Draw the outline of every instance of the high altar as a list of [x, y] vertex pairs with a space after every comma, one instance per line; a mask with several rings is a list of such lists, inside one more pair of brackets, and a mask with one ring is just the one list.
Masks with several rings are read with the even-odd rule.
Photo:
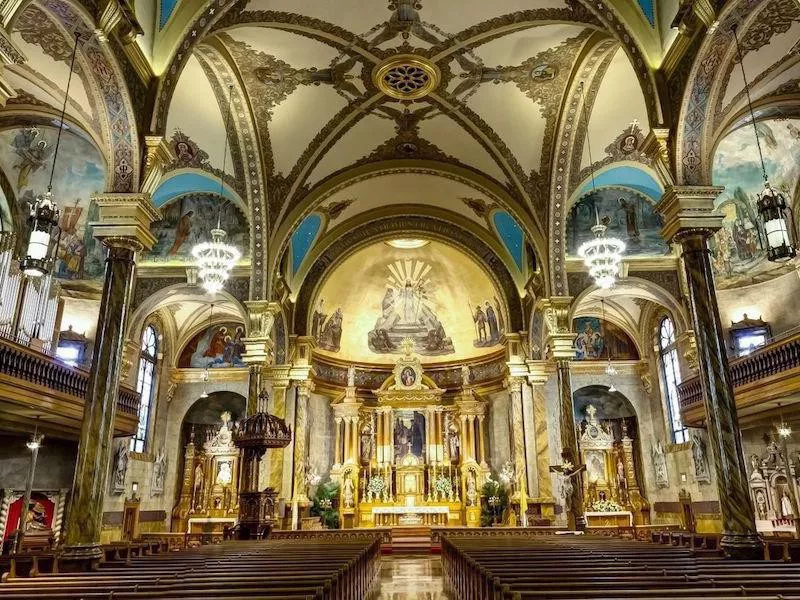
[[438, 525], [459, 525], [478, 526], [480, 519], [479, 490], [489, 472], [485, 459], [483, 423], [486, 407], [468, 386], [453, 400], [443, 398], [445, 392], [424, 374], [419, 358], [411, 354], [413, 343], [406, 339], [403, 344], [403, 356], [398, 360], [392, 373], [370, 399], [356, 396], [354, 370], [350, 372], [345, 393], [334, 405], [336, 440], [332, 476], [341, 483], [340, 507], [343, 527]]
[[[597, 409], [591, 404], [586, 407], [587, 420], [580, 425], [579, 446], [583, 463], [586, 467], [586, 475], [583, 479], [586, 503], [585, 512], [589, 526], [627, 526], [649, 524], [649, 504], [642, 495], [634, 455], [633, 439], [629, 436], [628, 425], [625, 419], [619, 419], [619, 440], [614, 423], [610, 420], [600, 422], [597, 418]], [[616, 505], [617, 510], [608, 510]]]
[[239, 450], [234, 444], [230, 414], [226, 412], [221, 415], [221, 425], [204, 431], [204, 439], [201, 444], [196, 443], [194, 427], [184, 451], [184, 471], [180, 497], [172, 513], [172, 531], [195, 533], [221, 533], [224, 527], [235, 525], [238, 516]]

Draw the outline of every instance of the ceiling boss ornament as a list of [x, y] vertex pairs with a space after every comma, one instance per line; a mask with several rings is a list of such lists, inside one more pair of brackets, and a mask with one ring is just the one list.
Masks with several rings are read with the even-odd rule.
[[403, 54], [389, 58], [375, 67], [372, 73], [373, 82], [379, 90], [388, 96], [401, 100], [416, 100], [428, 95], [438, 86], [441, 76], [439, 68], [429, 60], [420, 56], [409, 54]]

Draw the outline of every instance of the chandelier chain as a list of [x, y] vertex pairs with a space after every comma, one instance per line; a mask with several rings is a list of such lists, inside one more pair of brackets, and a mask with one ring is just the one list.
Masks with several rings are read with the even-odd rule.
[[731, 29], [733, 34], [736, 46], [737, 54], [738, 59], [742, 73], [751, 121], [754, 131], [761, 166], [762, 174], [765, 184], [769, 185], [761, 146], [753, 108], [749, 85], [745, 70], [737, 31], [738, 29], [738, 24], [734, 24]]
[[589, 123], [586, 105], [586, 98], [584, 88], [584, 82], [580, 81], [579, 87], [582, 99], [582, 111], [585, 124], [586, 134], [586, 142], [590, 168], [592, 187], [593, 192], [596, 192], [594, 161], [593, 163], [591, 148], [589, 130]]
[[64, 99], [62, 107], [57, 138], [51, 168], [48, 186], [48, 191], [52, 191], [52, 186], [55, 168], [60, 145], [61, 136], [64, 126], [64, 120], [68, 101], [71, 82], [73, 75], [78, 45], [82, 39], [79, 31], [75, 35], [75, 43], [73, 47], [70, 64], [70, 69], [66, 86]]
[[225, 130], [224, 141], [223, 155], [222, 172], [220, 176], [220, 190], [219, 194], [221, 199], [219, 211], [217, 229], [221, 228], [221, 216], [224, 199], [224, 177], [226, 172], [227, 158], [229, 140], [230, 120], [232, 111], [231, 108], [233, 88], [232, 83], [229, 88], [228, 100], [226, 110]]

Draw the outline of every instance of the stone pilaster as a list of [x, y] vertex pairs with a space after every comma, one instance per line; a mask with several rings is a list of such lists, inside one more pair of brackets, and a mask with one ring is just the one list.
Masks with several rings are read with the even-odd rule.
[[724, 188], [695, 186], [673, 186], [668, 188], [657, 209], [664, 215], [665, 223], [662, 233], [665, 239], [680, 244], [687, 283], [689, 302], [699, 359], [698, 366], [706, 413], [706, 420], [715, 472], [723, 527], [722, 549], [730, 556], [736, 558], [756, 558], [762, 556], [762, 542], [756, 531], [753, 505], [749, 493], [736, 406], [716, 297], [707, 239], [722, 226], [723, 215], [714, 211], [714, 201]]
[[313, 389], [313, 382], [306, 380], [297, 383], [297, 404], [295, 418], [294, 470], [292, 503], [303, 504], [310, 503], [306, 493], [305, 469], [308, 453], [308, 407], [310, 394]]
[[511, 422], [511, 430], [512, 452], [516, 481], [516, 487], [513, 499], [519, 502], [522, 520], [524, 524], [527, 506], [527, 466], [525, 448], [525, 441], [523, 421], [522, 390], [524, 378], [516, 376], [509, 376], [505, 382], [509, 395]]
[[[572, 332], [569, 314], [572, 297], [553, 297], [543, 302], [544, 318], [547, 329], [547, 342], [550, 354], [557, 364], [559, 399], [559, 416], [562, 464], [569, 463], [576, 468], [580, 463], [569, 364], [575, 355], [574, 341], [576, 334]], [[572, 491], [569, 498], [563, 498], [568, 510], [568, 520], [570, 528], [583, 529], [585, 525], [582, 474], [578, 473], [574, 477], [572, 483]]]
[[94, 234], [108, 249], [97, 329], [98, 333], [93, 353], [93, 367], [89, 376], [70, 505], [66, 524], [65, 547], [61, 560], [89, 566], [98, 562], [102, 556], [100, 545], [103, 499], [107, 490], [107, 479], [112, 451], [113, 427], [118, 395], [122, 358], [123, 338], [129, 306], [134, 275], [136, 253], [152, 247], [156, 241], [149, 229], [150, 223], [160, 218], [160, 214], [152, 205], [147, 194], [114, 194], [95, 197], [99, 207], [99, 221], [90, 224], [94, 229]]
[[[548, 419], [544, 386], [547, 379], [546, 364], [542, 361], [527, 361], [528, 373], [528, 382], [531, 386], [532, 394], [532, 402], [534, 414], [534, 435], [537, 471], [538, 499], [542, 504], [542, 516], [546, 518], [553, 518], [552, 505], [553, 500], [552, 479], [549, 471], [550, 463], [550, 455], [548, 425]], [[545, 504], [549, 504], [547, 514], [545, 514]]]

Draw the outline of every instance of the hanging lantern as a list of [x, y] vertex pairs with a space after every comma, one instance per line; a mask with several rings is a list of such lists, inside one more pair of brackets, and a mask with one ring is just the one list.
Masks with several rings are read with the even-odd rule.
[[578, 254], [583, 260], [598, 287], [605, 289], [613, 287], [620, 270], [620, 265], [626, 245], [622, 240], [604, 235], [608, 227], [598, 221], [591, 229], [596, 238], [583, 243], [578, 250]]
[[222, 290], [233, 268], [241, 257], [240, 251], [234, 246], [225, 243], [226, 232], [219, 227], [211, 230], [212, 241], [199, 243], [191, 251], [198, 267], [198, 275], [202, 280], [203, 287], [210, 293], [216, 293]]
[[60, 238], [59, 217], [59, 211], [52, 194], [49, 190], [43, 196], [39, 195], [31, 206], [28, 222], [30, 229], [30, 234], [25, 257], [20, 262], [20, 269], [29, 277], [40, 277], [48, 273], [48, 266], [53, 254], [57, 250], [58, 242], [51, 244], [53, 229], [58, 229]]
[[757, 210], [763, 225], [766, 239], [766, 250], [768, 260], [774, 262], [785, 262], [795, 257], [797, 253], [795, 241], [793, 216], [784, 195], [767, 183], [757, 200]]

